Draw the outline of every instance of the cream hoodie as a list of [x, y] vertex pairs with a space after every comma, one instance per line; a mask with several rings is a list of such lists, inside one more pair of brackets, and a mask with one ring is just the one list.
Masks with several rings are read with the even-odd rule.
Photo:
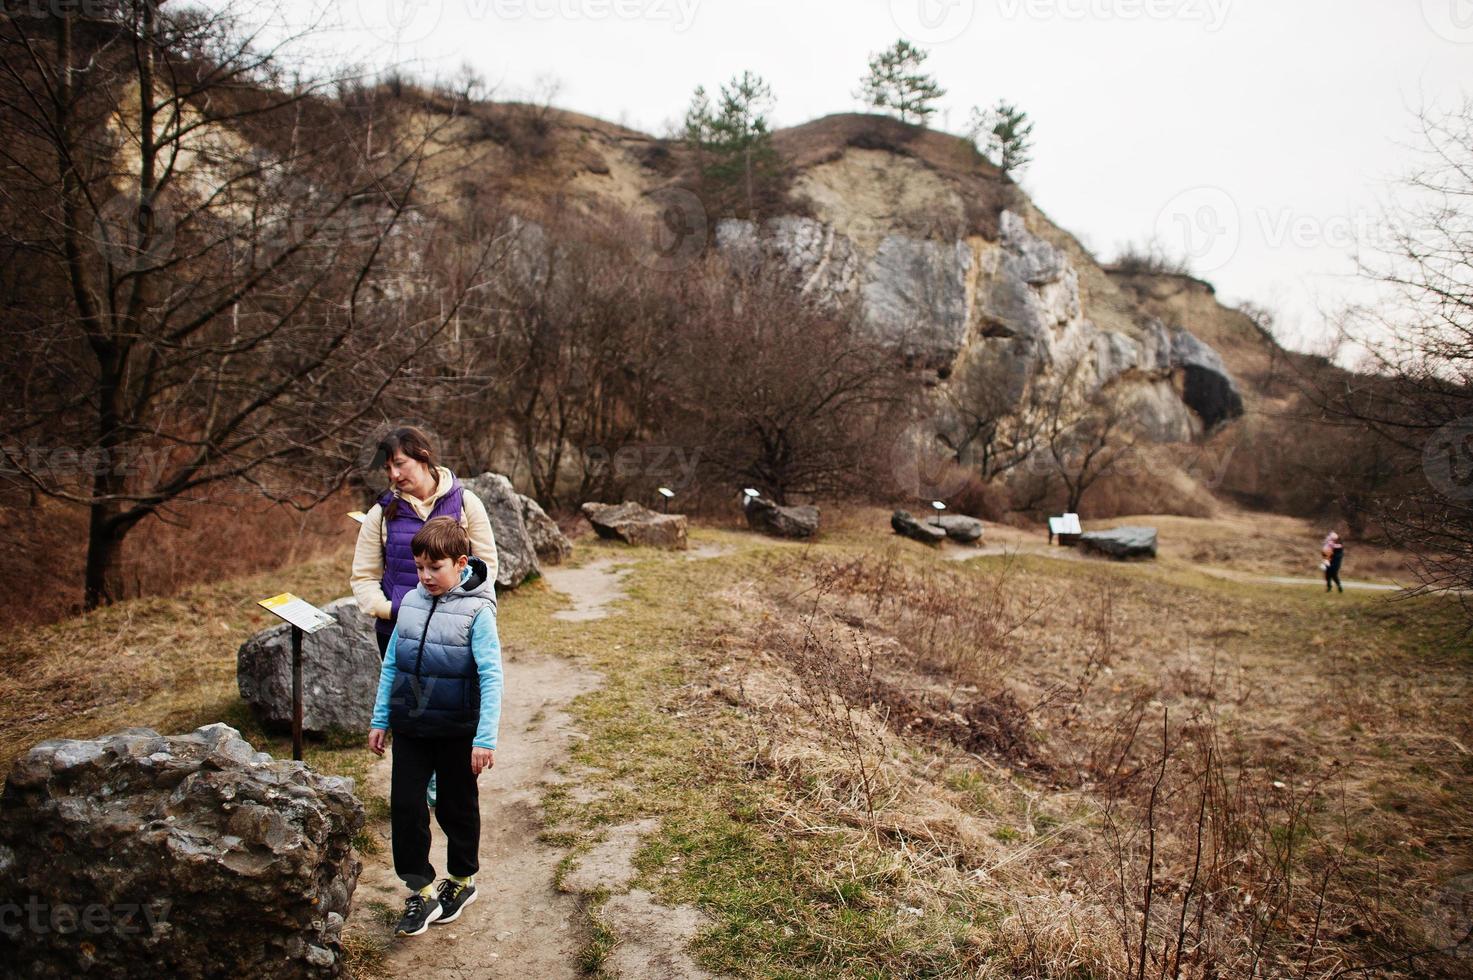
[[[356, 602], [366, 614], [386, 620], [392, 616], [392, 603], [382, 590], [383, 548], [382, 508], [376, 503], [368, 512], [359, 532], [354, 553], [350, 582]], [[487, 564], [489, 580], [494, 582], [498, 567], [494, 533], [483, 502], [469, 489], [463, 489], [461, 523], [469, 534], [473, 553]], [[439, 482], [432, 497], [425, 501], [408, 494], [400, 495], [401, 505], [408, 504], [421, 519], [427, 519], [437, 501], [451, 489], [452, 474], [448, 468], [438, 465]]]

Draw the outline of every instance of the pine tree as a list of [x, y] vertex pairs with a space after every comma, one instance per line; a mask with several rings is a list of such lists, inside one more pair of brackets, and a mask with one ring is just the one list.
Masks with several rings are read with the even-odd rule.
[[862, 80], [862, 90], [856, 94], [877, 110], [894, 110], [902, 121], [915, 121], [924, 125], [936, 111], [934, 103], [946, 94], [933, 77], [919, 70], [930, 54], [900, 39], [890, 49], [872, 56], [869, 62], [869, 72]]
[[768, 117], [774, 101], [769, 85], [753, 72], [746, 71], [721, 87], [720, 99], [714, 110], [704, 88], [697, 87], [685, 120], [685, 141], [696, 151], [703, 178], [715, 184], [719, 193], [738, 192], [748, 217], [756, 216], [759, 200], [779, 174], [779, 157], [773, 145]]
[[1025, 112], [1004, 100], [1000, 100], [994, 109], [986, 111], [973, 107], [968, 134], [978, 149], [993, 158], [1002, 172], [1009, 175], [1021, 170], [1031, 163], [1033, 146], [1031, 136], [1034, 125]]

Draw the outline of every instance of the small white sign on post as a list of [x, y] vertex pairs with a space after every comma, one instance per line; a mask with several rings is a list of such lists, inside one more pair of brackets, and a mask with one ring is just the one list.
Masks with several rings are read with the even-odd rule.
[[338, 625], [335, 618], [291, 593], [284, 593], [264, 600], [260, 600], [258, 604], [307, 634], [313, 634], [325, 628]]
[[1081, 534], [1082, 530], [1078, 514], [1065, 514], [1060, 517], [1049, 517], [1049, 529], [1054, 535], [1067, 534]]
[[361, 525], [366, 521], [367, 514], [361, 511], [360, 511], [351, 511], [346, 515]]

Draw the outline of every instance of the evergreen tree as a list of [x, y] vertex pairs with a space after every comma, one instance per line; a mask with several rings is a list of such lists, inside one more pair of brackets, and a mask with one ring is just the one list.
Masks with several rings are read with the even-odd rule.
[[1000, 100], [995, 108], [985, 111], [974, 106], [967, 134], [977, 147], [995, 161], [1004, 174], [1010, 175], [1023, 169], [1032, 162], [1033, 143], [1031, 137], [1034, 125], [1025, 112], [1004, 100]]
[[902, 121], [926, 123], [936, 110], [934, 103], [946, 93], [933, 77], [922, 72], [921, 67], [929, 55], [903, 39], [889, 49], [872, 56], [869, 62], [869, 72], [862, 80], [862, 90], [856, 94], [876, 109], [895, 111]]
[[779, 174], [780, 160], [773, 145], [768, 115], [774, 102], [770, 86], [756, 74], [746, 71], [721, 87], [720, 99], [714, 109], [703, 87], [696, 88], [685, 122], [685, 140], [696, 152], [703, 179], [714, 184], [717, 195], [723, 199], [736, 196], [744, 206], [746, 217], [754, 217], [758, 210], [758, 202], [773, 185]]

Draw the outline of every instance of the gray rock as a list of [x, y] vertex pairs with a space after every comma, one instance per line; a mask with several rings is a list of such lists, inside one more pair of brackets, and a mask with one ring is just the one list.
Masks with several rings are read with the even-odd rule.
[[0, 933], [0, 975], [47, 977], [330, 977], [342, 972], [340, 933], [361, 868], [351, 842], [365, 820], [351, 779], [321, 775], [302, 763], [275, 759], [254, 749], [231, 727], [215, 723], [185, 735], [163, 736], [149, 729], [129, 729], [89, 741], [47, 740], [16, 760], [0, 797], [0, 894], [43, 925]]
[[670, 550], [687, 550], [688, 545], [686, 516], [676, 514], [663, 514], [652, 511], [635, 502], [627, 501], [618, 505], [590, 502], [583, 504], [581, 510], [600, 537], [621, 540], [630, 545], [660, 548]]
[[572, 554], [572, 546], [555, 521], [550, 518], [536, 501], [524, 495], [518, 494], [522, 507], [522, 519], [540, 563], [558, 565]]
[[784, 506], [764, 497], [751, 497], [744, 506], [745, 514], [750, 528], [764, 533], [786, 538], [807, 538], [817, 533], [820, 521], [819, 507], [812, 505]]
[[1101, 552], [1116, 560], [1139, 558], [1155, 558], [1157, 553], [1157, 530], [1150, 527], [1124, 526], [1115, 529], [1087, 532], [1078, 539], [1085, 549]]
[[462, 481], [463, 485], [474, 493], [484, 504], [493, 529], [497, 553], [497, 573], [496, 584], [499, 589], [515, 588], [530, 577], [541, 574], [538, 555], [523, 517], [522, 497], [516, 492], [508, 478], [500, 474], [488, 472]]
[[1171, 357], [1173, 368], [1182, 373], [1182, 399], [1200, 417], [1205, 428], [1210, 429], [1221, 422], [1240, 417], [1244, 410], [1241, 392], [1218, 353], [1184, 329], [1177, 329], [1172, 332]]
[[895, 533], [929, 544], [938, 544], [947, 537], [947, 531], [933, 523], [922, 522], [905, 510], [897, 510], [892, 514], [891, 525]]
[[963, 515], [945, 514], [936, 519], [950, 539], [963, 543], [971, 543], [980, 539], [984, 532], [984, 522], [978, 519]]
[[[303, 725], [305, 732], [324, 733], [331, 729], [363, 732], [369, 724], [381, 666], [371, 618], [362, 613], [352, 596], [333, 600], [322, 608], [339, 623], [303, 638]], [[237, 681], [239, 693], [268, 730], [290, 730], [292, 719], [291, 684], [291, 627], [284, 622], [254, 634], [237, 650]]]
[[967, 334], [967, 280], [973, 253], [964, 241], [945, 243], [893, 234], [884, 236], [865, 270], [862, 289], [865, 323], [873, 334], [880, 340], [930, 365], [950, 365], [962, 348]]

